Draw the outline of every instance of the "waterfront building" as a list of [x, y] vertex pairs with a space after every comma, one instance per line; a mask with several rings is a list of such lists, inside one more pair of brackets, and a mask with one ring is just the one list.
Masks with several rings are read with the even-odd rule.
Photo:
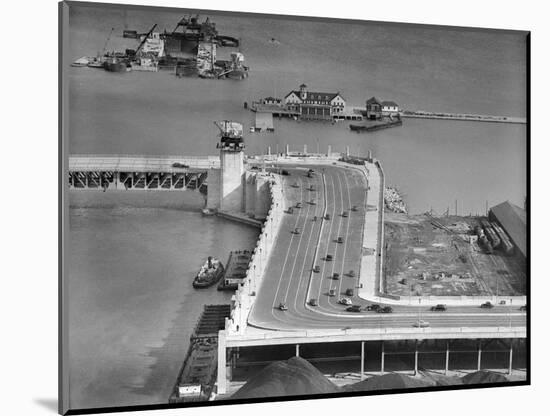
[[294, 90], [288, 93], [284, 99], [284, 103], [290, 111], [294, 111], [299, 113], [301, 118], [306, 119], [331, 120], [345, 112], [345, 107], [346, 103], [344, 98], [339, 93], [315, 92], [308, 91], [306, 84], [301, 84], [298, 90]]
[[282, 107], [283, 106], [283, 102], [282, 99], [273, 97], [270, 96], [270, 97], [263, 98], [261, 101], [262, 104], [267, 105], [273, 105]]
[[382, 101], [382, 106], [381, 110], [382, 116], [391, 116], [399, 114], [399, 106], [393, 101]]
[[382, 104], [376, 97], [372, 97], [366, 101], [366, 111], [367, 119], [373, 120], [380, 119], [382, 116]]

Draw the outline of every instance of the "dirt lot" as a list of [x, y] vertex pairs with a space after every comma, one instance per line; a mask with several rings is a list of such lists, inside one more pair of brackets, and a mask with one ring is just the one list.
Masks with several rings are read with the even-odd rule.
[[432, 218], [422, 215], [409, 216], [405, 214], [387, 213], [385, 217], [385, 292], [393, 295], [408, 296], [425, 295], [440, 296], [525, 295], [526, 266], [523, 260], [516, 256], [509, 257], [497, 250], [488, 255], [477, 243], [468, 241], [474, 226], [478, 224], [480, 218], [470, 217], [457, 217], [453, 216]]

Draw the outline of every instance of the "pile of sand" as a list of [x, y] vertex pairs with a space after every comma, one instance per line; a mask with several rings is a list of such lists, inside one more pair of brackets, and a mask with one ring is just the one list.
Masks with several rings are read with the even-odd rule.
[[462, 377], [463, 384], [472, 384], [493, 383], [497, 383], [508, 382], [508, 379], [502, 374], [483, 370], [481, 371], [477, 371], [466, 375]]
[[286, 361], [278, 361], [270, 364], [253, 377], [234, 394], [230, 397], [235, 399], [248, 398], [257, 398], [309, 394], [333, 393], [341, 390], [338, 387], [327, 379], [323, 374], [307, 361], [299, 357], [293, 357]]
[[345, 391], [372, 391], [390, 389], [415, 388], [422, 387], [429, 387], [434, 385], [430, 382], [414, 378], [406, 375], [394, 373], [390, 373], [379, 376], [374, 376], [366, 380], [346, 386]]

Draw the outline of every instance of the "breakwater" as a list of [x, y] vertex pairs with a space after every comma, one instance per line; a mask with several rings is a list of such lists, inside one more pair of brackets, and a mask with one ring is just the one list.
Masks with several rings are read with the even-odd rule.
[[518, 124], [526, 124], [526, 119], [521, 117], [500, 116], [472, 114], [448, 113], [406, 110], [401, 113], [401, 117], [410, 118], [424, 118], [431, 119], [454, 120], [472, 121], [505, 123]]

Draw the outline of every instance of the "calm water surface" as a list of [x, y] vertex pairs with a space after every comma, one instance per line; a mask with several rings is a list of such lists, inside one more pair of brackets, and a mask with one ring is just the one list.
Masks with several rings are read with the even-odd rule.
[[[340, 91], [350, 105], [362, 105], [370, 96], [397, 101], [403, 108], [456, 112], [525, 116], [525, 60], [523, 36], [513, 33], [448, 30], [406, 26], [367, 24], [339, 24], [211, 14], [221, 33], [239, 37], [251, 72], [247, 81], [179, 79], [169, 73], [142, 73], [114, 74], [88, 68], [70, 68], [70, 153], [131, 154], [178, 154], [201, 155], [215, 154], [217, 130], [211, 122], [217, 119], [240, 119], [248, 128], [252, 123], [252, 114], [243, 109], [243, 102], [270, 95], [283, 96], [304, 81], [313, 90]], [[225, 301], [229, 297], [214, 290], [193, 291], [190, 281], [205, 256], [211, 254], [225, 259], [231, 248], [253, 248], [257, 231], [214, 218], [203, 218], [198, 211], [201, 197], [169, 194], [120, 195], [99, 193], [71, 193], [69, 288], [71, 399], [72, 407], [114, 406], [165, 402], [188, 345], [188, 338], [203, 303]], [[246, 135], [247, 154], [262, 154], [270, 145], [273, 152], [289, 143], [292, 149], [326, 150], [329, 143], [336, 152], [350, 146], [352, 153], [365, 155], [370, 150], [382, 161], [388, 182], [402, 189], [412, 212], [421, 212], [431, 208], [441, 213], [457, 201], [460, 214], [484, 212], [486, 200], [492, 205], [508, 199], [521, 206], [525, 195], [526, 126], [480, 123], [405, 119], [404, 126], [371, 134], [352, 134], [345, 123], [337, 125], [276, 120], [276, 133]], [[121, 37], [122, 29], [148, 30], [153, 23], [172, 31], [181, 13], [105, 10], [72, 7], [69, 39], [71, 59], [101, 51], [111, 27], [116, 28], [107, 49], [135, 47], [133, 41]], [[279, 45], [268, 42], [275, 37]]]

